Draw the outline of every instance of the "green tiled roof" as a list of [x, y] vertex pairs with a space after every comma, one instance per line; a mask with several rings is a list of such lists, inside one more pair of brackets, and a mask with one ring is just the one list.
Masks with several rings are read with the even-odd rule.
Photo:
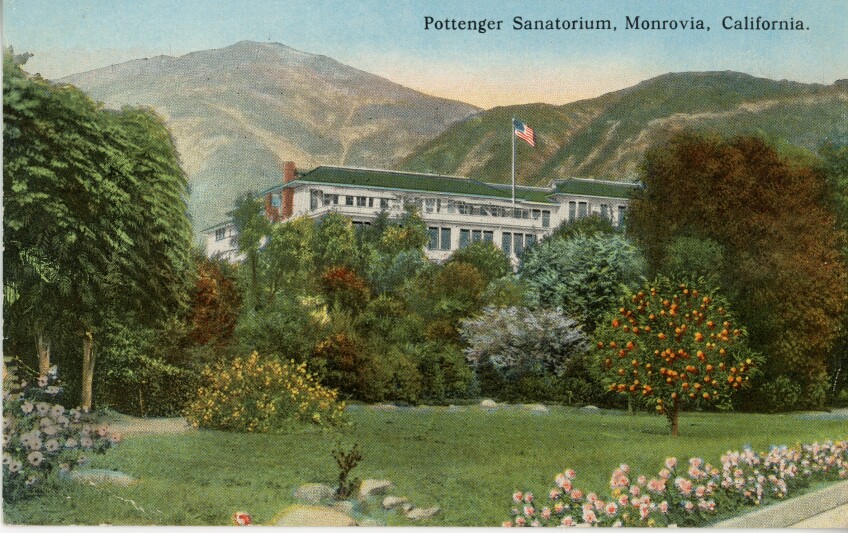
[[[511, 189], [486, 183], [471, 179], [438, 175], [402, 172], [387, 170], [377, 170], [322, 166], [305, 174], [288, 185], [292, 186], [300, 182], [361, 186], [377, 188], [453, 194], [504, 199], [511, 198]], [[549, 192], [517, 187], [516, 197], [525, 201], [545, 203], [553, 203], [547, 197]]]
[[554, 194], [569, 194], [616, 198], [629, 198], [637, 186], [633, 184], [607, 181], [578, 179], [569, 179], [556, 181], [555, 182]]

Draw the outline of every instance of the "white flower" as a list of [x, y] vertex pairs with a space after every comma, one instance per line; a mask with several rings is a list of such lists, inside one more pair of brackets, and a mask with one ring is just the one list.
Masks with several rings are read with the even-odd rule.
[[38, 402], [35, 407], [39, 415], [44, 416], [50, 411], [50, 404], [49, 404], [45, 402]]
[[33, 403], [26, 401], [28, 402], [24, 402], [21, 406], [21, 408], [24, 413], [24, 414], [28, 414], [32, 412], [34, 407]]
[[80, 440], [80, 445], [84, 448], [90, 448], [93, 446], [93, 442], [91, 438], [87, 436], [83, 436]]
[[76, 439], [72, 438], [68, 438], [65, 443], [65, 447], [68, 448], [74, 448], [78, 445], [78, 441]]
[[47, 376], [40, 376], [38, 379], [38, 387], [42, 388], [47, 386], [48, 382], [48, 380]]
[[44, 458], [43, 454], [38, 451], [33, 451], [27, 456], [27, 460], [34, 466], [39, 466]]
[[49, 452], [57, 451], [60, 447], [59, 442], [55, 439], [49, 439], [45, 444], [45, 449]]
[[64, 406], [57, 404], [51, 408], [50, 413], [54, 418], [58, 418], [64, 414], [65, 410]]
[[8, 467], [10, 472], [14, 473], [20, 471], [22, 467], [22, 463], [19, 461], [14, 459], [9, 463]]

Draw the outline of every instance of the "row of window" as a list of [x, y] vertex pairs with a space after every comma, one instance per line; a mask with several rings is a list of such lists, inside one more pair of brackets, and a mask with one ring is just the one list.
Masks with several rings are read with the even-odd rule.
[[[585, 217], [589, 215], [589, 206], [588, 202], [582, 201], [568, 201], [568, 219], [570, 223], [577, 219]], [[600, 206], [600, 216], [605, 219], [612, 221], [613, 210], [611, 208], [609, 204], [602, 203]], [[626, 206], [620, 205], [618, 207], [618, 222], [619, 224], [623, 223]]]
[[474, 216], [512, 218], [541, 220], [542, 227], [550, 227], [551, 210], [514, 208], [493, 205], [475, 204], [453, 200], [445, 200], [438, 198], [426, 198], [408, 195], [402, 196], [400, 200], [349, 195], [327, 194], [320, 190], [312, 189], [310, 193], [310, 210], [316, 210], [322, 206], [340, 205], [340, 198], [344, 199], [343, 205], [350, 207], [361, 207], [387, 209], [391, 206], [395, 207], [400, 201], [406, 207], [416, 207], [421, 212], [427, 214], [437, 213], [456, 214]]
[[225, 226], [224, 228], [220, 228], [215, 230], [215, 240], [218, 241], [224, 240], [227, 236], [227, 229]]
[[[501, 248], [507, 253], [521, 255], [525, 248], [535, 243], [537, 239], [536, 235], [514, 232], [502, 232]], [[451, 228], [439, 227], [428, 227], [429, 239], [427, 246], [427, 250], [441, 250], [446, 251], [451, 250], [452, 243]], [[459, 248], [465, 247], [472, 243], [481, 241], [494, 242], [494, 231], [488, 230], [459, 229]]]

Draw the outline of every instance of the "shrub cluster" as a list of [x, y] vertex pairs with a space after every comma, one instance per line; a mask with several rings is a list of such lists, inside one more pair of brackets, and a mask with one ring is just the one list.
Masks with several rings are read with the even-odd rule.
[[337, 392], [320, 385], [315, 377], [307, 371], [306, 363], [296, 364], [293, 360], [285, 364], [273, 359], [263, 359], [255, 352], [245, 359], [236, 358], [230, 363], [205, 368], [202, 373], [204, 384], [198, 388], [198, 397], [185, 409], [185, 416], [194, 427], [200, 427], [233, 431], [262, 432], [283, 432], [295, 422], [305, 422], [323, 426], [336, 426], [344, 423], [344, 402], [337, 402]]
[[105, 427], [95, 427], [91, 422], [88, 415], [75, 408], [68, 410], [58, 402], [63, 390], [57, 384], [56, 366], [52, 368], [48, 375], [40, 377], [35, 385], [19, 380], [14, 366], [6, 364], [3, 374], [3, 498], [6, 503], [22, 499], [31, 495], [57, 474], [67, 473], [76, 466], [86, 464], [88, 454], [102, 453], [121, 440], [119, 434], [110, 434]]
[[610, 476], [610, 495], [604, 500], [595, 493], [586, 493], [574, 486], [575, 470], [567, 470], [555, 477], [555, 487], [550, 490], [546, 505], [537, 503], [532, 493], [515, 492], [512, 501], [520, 506], [512, 509], [512, 518], [502, 523], [503, 527], [522, 526], [624, 526], [645, 527], [678, 525], [687, 526], [700, 526], [714, 519], [718, 513], [728, 513], [744, 505], [761, 505], [771, 500], [783, 500], [792, 491], [816, 481], [828, 481], [848, 478], [848, 440], [790, 447], [773, 447], [765, 453], [746, 448], [741, 451], [729, 451], [721, 457], [720, 469], [695, 456], [682, 466], [675, 457], [666, 458], [664, 466], [655, 477], [634, 476], [626, 464], [620, 465]]

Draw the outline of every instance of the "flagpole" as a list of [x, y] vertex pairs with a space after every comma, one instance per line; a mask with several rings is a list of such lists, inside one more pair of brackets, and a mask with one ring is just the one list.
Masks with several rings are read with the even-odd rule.
[[516, 157], [515, 126], [515, 117], [512, 118], [511, 127], [512, 149], [512, 199], [513, 209], [514, 211], [515, 197], [515, 161]]

